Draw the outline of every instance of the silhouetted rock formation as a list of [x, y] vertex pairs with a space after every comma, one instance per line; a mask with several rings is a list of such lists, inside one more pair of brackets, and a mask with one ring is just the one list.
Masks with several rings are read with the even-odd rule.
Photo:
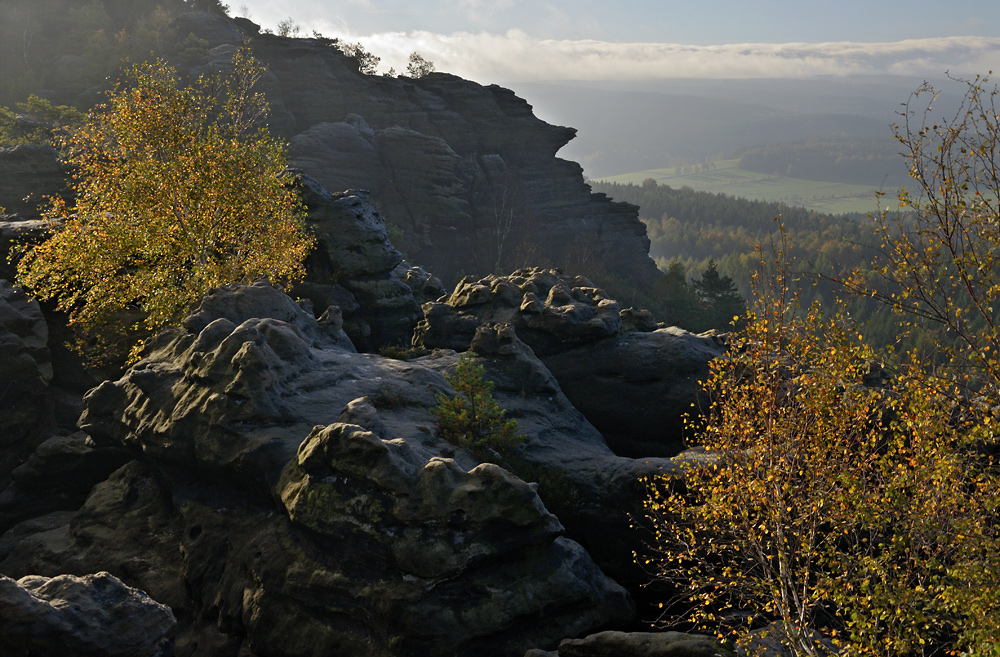
[[291, 161], [329, 190], [367, 189], [386, 218], [402, 231], [396, 243], [412, 261], [427, 267], [448, 282], [461, 272], [484, 273], [542, 262], [570, 268], [588, 262], [590, 270], [601, 270], [641, 285], [653, 282], [660, 274], [648, 255], [649, 241], [634, 205], [612, 202], [602, 194], [591, 194], [578, 164], [554, 157], [575, 135], [575, 129], [550, 125], [535, 117], [529, 104], [509, 90], [493, 85], [485, 86], [441, 72], [416, 79], [361, 75], [335, 46], [321, 39], [290, 38], [241, 30], [235, 22], [226, 28], [218, 15], [192, 14], [183, 29], [210, 41], [210, 61], [195, 72], [226, 66], [238, 43], [247, 37], [255, 55], [268, 66], [268, 77], [261, 83], [272, 105], [271, 129], [290, 140]]

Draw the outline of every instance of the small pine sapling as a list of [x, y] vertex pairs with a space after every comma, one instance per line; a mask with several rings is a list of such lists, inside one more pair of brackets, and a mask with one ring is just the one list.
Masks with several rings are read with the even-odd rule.
[[519, 434], [516, 420], [505, 417], [506, 411], [497, 404], [492, 395], [494, 383], [485, 377], [485, 368], [474, 361], [472, 357], [465, 354], [460, 358], [454, 375], [445, 378], [457, 393], [453, 398], [443, 393], [436, 396], [439, 404], [431, 409], [431, 413], [437, 418], [438, 432], [441, 437], [456, 445], [478, 452], [484, 451], [495, 455], [526, 440], [526, 435]]

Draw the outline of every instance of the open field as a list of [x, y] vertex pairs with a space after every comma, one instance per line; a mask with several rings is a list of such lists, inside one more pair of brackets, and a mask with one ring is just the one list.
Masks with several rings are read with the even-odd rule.
[[[738, 168], [738, 160], [724, 160], [714, 162], [715, 169], [693, 173], [681, 173], [677, 168], [654, 169], [599, 178], [608, 182], [641, 184], [644, 180], [651, 178], [662, 184], [675, 188], [687, 186], [695, 190], [723, 194], [751, 199], [783, 202], [789, 205], [799, 206], [825, 213], [838, 214], [857, 212], [863, 213], [874, 212], [878, 206], [875, 197], [877, 189], [873, 186], [825, 182], [770, 175], [745, 170]], [[882, 203], [892, 198], [895, 190], [886, 190], [890, 195]]]

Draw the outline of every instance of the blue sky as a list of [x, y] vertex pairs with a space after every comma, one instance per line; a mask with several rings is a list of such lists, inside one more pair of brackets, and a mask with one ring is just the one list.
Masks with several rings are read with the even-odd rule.
[[1000, 69], [1000, 0], [954, 0], [948, 4], [926, 0], [688, 0], [681, 2], [670, 0], [434, 0], [231, 0], [231, 14], [248, 16], [268, 28], [290, 16], [307, 34], [313, 30], [361, 43], [383, 59], [384, 66], [404, 67], [407, 53], [416, 50], [437, 63], [438, 68], [489, 83], [527, 79], [707, 77], [798, 77], [844, 73], [890, 73], [940, 76], [946, 70], [965, 74]]

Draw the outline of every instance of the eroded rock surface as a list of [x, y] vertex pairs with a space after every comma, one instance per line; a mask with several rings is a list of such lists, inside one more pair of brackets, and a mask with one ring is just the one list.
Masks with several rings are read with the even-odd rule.
[[492, 323], [507, 324], [542, 361], [574, 406], [601, 432], [617, 454], [634, 457], [673, 456], [685, 449], [681, 435], [682, 417], [698, 404], [699, 381], [708, 379], [708, 364], [724, 352], [724, 341], [715, 335], [696, 335], [677, 328], [657, 328], [646, 311], [623, 309], [585, 277], [567, 277], [552, 270], [534, 268], [518, 270], [509, 275], [464, 279], [444, 301], [423, 304], [424, 317], [415, 330], [414, 344], [427, 348], [467, 349], [480, 325]]
[[122, 450], [111, 447], [97, 448], [82, 431], [69, 436], [57, 435], [42, 442], [25, 461], [13, 469], [10, 474], [11, 483], [0, 494], [0, 533], [23, 520], [58, 511], [72, 511], [80, 508], [94, 486], [104, 481], [128, 460]]
[[170, 637], [177, 623], [169, 608], [152, 600], [143, 592], [129, 587], [110, 574], [102, 572], [80, 577], [65, 575], [53, 577], [27, 576], [15, 581], [0, 574], [0, 637], [2, 641], [2, 653], [7, 656], [60, 657], [67, 655], [82, 657], [165, 657], [170, 654]]
[[[0, 539], [0, 571], [10, 574], [110, 571], [176, 611], [179, 624], [176, 654], [403, 655], [509, 655], [628, 619], [634, 611], [624, 590], [603, 574], [582, 546], [564, 536], [563, 524], [547, 508], [532, 484], [436, 439], [430, 410], [436, 394], [452, 392], [443, 375], [454, 370], [458, 355], [442, 351], [408, 363], [346, 349], [286, 295], [264, 285], [221, 289], [179, 328], [162, 333], [120, 381], [103, 383], [88, 395], [80, 425], [99, 448], [117, 446], [138, 457], [95, 486], [79, 512], [56, 511], [18, 523]], [[560, 463], [552, 493], [563, 486], [566, 509], [617, 477], [632, 486], [636, 468], [608, 452], [600, 437], [559, 393], [557, 384], [516, 336], [485, 331], [476, 342], [504, 404], [520, 395], [520, 406], [510, 408], [531, 438], [523, 451], [522, 466]], [[607, 513], [596, 496], [583, 515]]]
[[317, 247], [306, 261], [307, 277], [305, 282], [295, 288], [294, 292], [311, 300], [317, 313], [322, 313], [330, 308], [343, 319], [343, 327], [355, 345], [361, 350], [373, 350], [382, 346], [408, 343], [419, 314], [419, 308], [412, 289], [405, 279], [407, 270], [400, 268], [404, 258], [390, 242], [384, 221], [364, 190], [331, 194], [309, 176], [300, 176], [299, 188], [308, 211], [308, 222], [317, 236]]
[[[403, 232], [399, 245], [413, 262], [429, 268], [450, 284], [460, 272], [490, 272], [500, 266], [510, 270], [526, 253], [564, 267], [585, 259], [620, 277], [644, 285], [660, 276], [648, 254], [649, 242], [635, 206], [613, 202], [602, 194], [592, 194], [579, 165], [554, 156], [576, 133], [575, 129], [550, 125], [533, 116], [531, 105], [508, 90], [495, 85], [485, 86], [440, 72], [417, 79], [361, 75], [338, 49], [319, 39], [295, 39], [263, 34], [250, 40], [255, 55], [268, 65], [269, 76], [264, 85], [273, 109], [271, 128], [291, 141], [291, 161], [330, 190], [368, 189], [384, 214]], [[499, 240], [508, 224], [511, 231]]]
[[37, 445], [54, 427], [53, 402], [48, 386], [53, 374], [48, 342], [48, 327], [37, 302], [5, 280], [0, 280], [0, 486], [6, 486], [11, 469]]
[[562, 641], [556, 651], [531, 650], [526, 653], [524, 657], [735, 657], [733, 652], [722, 646], [711, 637], [675, 632], [651, 633], [606, 631], [578, 639], [569, 639]]

